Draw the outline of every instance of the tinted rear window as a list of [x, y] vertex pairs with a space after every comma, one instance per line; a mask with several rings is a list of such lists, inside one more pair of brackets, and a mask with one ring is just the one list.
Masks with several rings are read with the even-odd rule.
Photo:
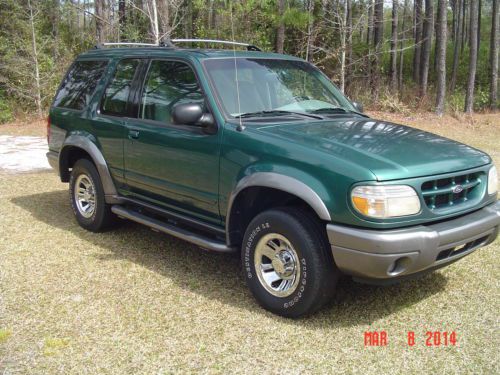
[[98, 83], [103, 74], [108, 62], [106, 61], [77, 61], [71, 68], [64, 80], [54, 100], [54, 106], [80, 110], [85, 108], [89, 103], [92, 97]]
[[115, 74], [105, 91], [103, 96], [101, 109], [102, 113], [116, 115], [126, 115], [127, 105], [130, 93], [132, 81], [134, 77], [136, 69], [139, 64], [140, 60], [136, 59], [127, 59], [119, 62], [116, 69]]

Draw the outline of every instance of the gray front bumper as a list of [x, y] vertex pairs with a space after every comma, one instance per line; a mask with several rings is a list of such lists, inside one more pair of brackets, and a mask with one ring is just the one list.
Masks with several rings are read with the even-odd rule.
[[327, 231], [334, 259], [338, 268], [344, 272], [362, 279], [371, 279], [380, 280], [398, 278], [443, 266], [471, 253], [478, 248], [493, 242], [498, 235], [500, 223], [500, 201], [474, 212], [458, 218], [430, 225], [421, 225], [407, 228], [388, 230], [377, 230], [363, 229], [332, 224], [327, 224]]

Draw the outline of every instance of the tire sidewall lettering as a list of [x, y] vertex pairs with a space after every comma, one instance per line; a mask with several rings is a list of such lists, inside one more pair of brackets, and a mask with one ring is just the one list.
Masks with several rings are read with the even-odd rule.
[[[255, 275], [254, 262], [251, 254], [253, 254], [255, 240], [259, 233], [262, 237], [268, 231], [272, 231], [272, 225], [266, 221], [254, 227], [246, 239], [244, 244], [243, 259], [244, 270], [245, 274], [248, 279], [253, 279]], [[285, 300], [282, 304], [283, 308], [287, 309], [291, 308], [299, 302], [306, 295], [307, 281], [308, 276], [307, 271], [307, 261], [299, 252], [301, 271], [301, 280], [298, 287], [293, 294], [285, 298], [273, 297], [279, 300]], [[260, 284], [259, 286], [264, 289]]]

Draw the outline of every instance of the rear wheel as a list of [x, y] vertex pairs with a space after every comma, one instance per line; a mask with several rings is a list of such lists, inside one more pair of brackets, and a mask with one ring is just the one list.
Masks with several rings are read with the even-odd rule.
[[115, 223], [117, 218], [111, 211], [111, 206], [105, 202], [105, 196], [100, 177], [96, 168], [93, 163], [86, 159], [80, 159], [73, 166], [70, 178], [70, 200], [72, 208], [79, 225], [86, 229], [94, 232], [98, 232], [107, 229]]
[[272, 312], [283, 316], [295, 318], [315, 312], [332, 298], [339, 274], [329, 250], [329, 245], [323, 225], [315, 217], [304, 210], [293, 208], [272, 209], [260, 214], [250, 223], [245, 234], [242, 250], [242, 262], [246, 280], [253, 295], [264, 308]]

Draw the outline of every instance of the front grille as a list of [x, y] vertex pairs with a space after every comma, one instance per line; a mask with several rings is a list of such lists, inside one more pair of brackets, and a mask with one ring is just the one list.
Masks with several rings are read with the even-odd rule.
[[469, 203], [472, 201], [481, 199], [484, 190], [485, 172], [475, 172], [473, 173], [463, 174], [455, 176], [431, 180], [424, 182], [421, 187], [422, 196], [428, 208], [434, 211], [452, 208], [459, 208], [462, 204]]

